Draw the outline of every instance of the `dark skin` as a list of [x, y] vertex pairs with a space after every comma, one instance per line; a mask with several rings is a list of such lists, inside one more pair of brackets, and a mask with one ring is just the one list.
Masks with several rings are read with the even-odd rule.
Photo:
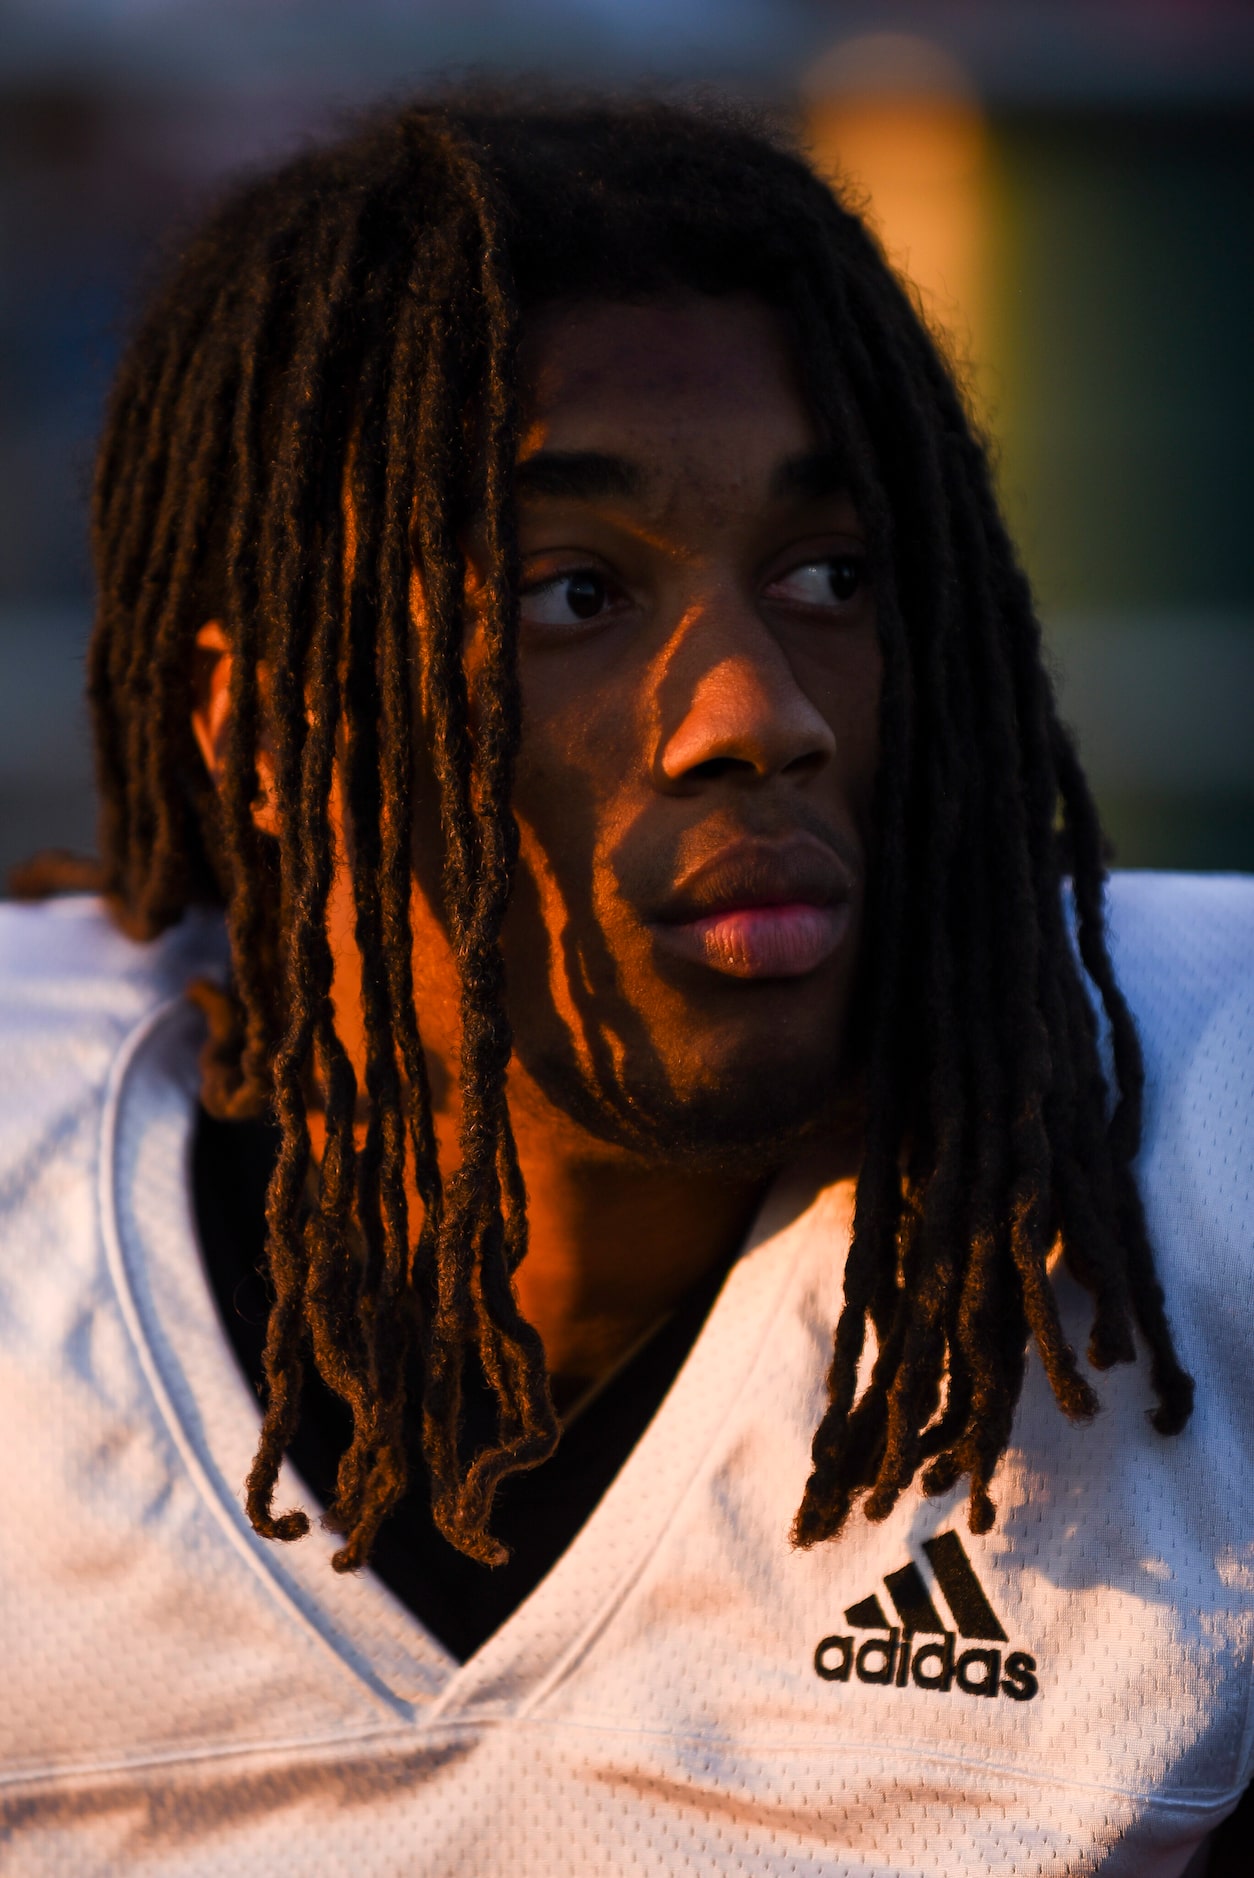
[[[514, 796], [522, 858], [504, 940], [515, 1047], [508, 1096], [528, 1198], [530, 1248], [516, 1280], [521, 1308], [542, 1335], [559, 1402], [600, 1377], [709, 1270], [734, 1255], [770, 1176], [821, 1137], [832, 1174], [857, 1163], [843, 1053], [863, 924], [871, 796], [876, 768], [880, 657], [860, 520], [813, 428], [778, 318], [756, 300], [683, 297], [637, 305], [554, 306], [528, 322], [521, 358], [525, 421], [519, 471], [524, 726]], [[420, 824], [415, 850], [414, 967], [424, 1040], [435, 1070], [444, 1171], [456, 1162], [457, 978], [439, 905], [438, 831]], [[230, 642], [215, 622], [203, 628], [194, 730], [216, 776], [229, 712]], [[330, 905], [337, 1025], [355, 1062], [363, 1063], [350, 881], [341, 867]], [[273, 796], [262, 749], [258, 822], [273, 827]], [[413, 608], [421, 644], [422, 585], [415, 575]], [[469, 546], [471, 600], [479, 583], [475, 540]]]

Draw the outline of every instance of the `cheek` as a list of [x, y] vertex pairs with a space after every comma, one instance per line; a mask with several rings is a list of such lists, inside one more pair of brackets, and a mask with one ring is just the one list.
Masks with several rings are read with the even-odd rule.
[[573, 882], [590, 875], [598, 847], [604, 847], [642, 775], [642, 726], [638, 721], [641, 684], [625, 675], [612, 684], [579, 683], [562, 661], [538, 661], [539, 672], [522, 667], [523, 722], [513, 797], [516, 815], [543, 847], [560, 876]]
[[848, 733], [853, 763], [850, 791], [864, 822], [869, 815], [880, 764], [881, 748], [880, 718], [882, 693], [882, 666], [877, 652], [873, 665], [858, 696], [855, 720]]
[[584, 686], [576, 696], [552, 674], [540, 682], [523, 668], [523, 726], [512, 801], [520, 835], [520, 861], [506, 934], [510, 981], [523, 995], [515, 1022], [527, 1030], [540, 1021], [544, 1007], [531, 993], [547, 984], [547, 1005], [573, 1033], [584, 1027], [577, 1008], [582, 1001], [610, 994], [621, 970], [621, 908], [612, 860], [621, 830], [642, 810], [640, 728], [622, 700], [639, 694], [627, 686]]
[[869, 627], [820, 663], [813, 664], [806, 678], [809, 694], [822, 711], [832, 729], [836, 746], [834, 778], [864, 837], [868, 826], [880, 757], [880, 712], [883, 675], [882, 653], [873, 627]]

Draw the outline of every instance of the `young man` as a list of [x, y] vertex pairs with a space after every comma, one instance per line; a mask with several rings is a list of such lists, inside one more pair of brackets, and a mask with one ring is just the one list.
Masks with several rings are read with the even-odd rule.
[[1242, 882], [1117, 881], [1105, 930], [1100, 829], [1045, 678], [1031, 605], [952, 381], [864, 229], [795, 158], [737, 120], [655, 107], [523, 111], [470, 105], [404, 111], [241, 191], [185, 250], [123, 364], [101, 453], [94, 528], [102, 599], [90, 670], [102, 778], [104, 898], [8, 912], [2, 1344], [9, 1465], [4, 1525], [5, 1817], [21, 1872], [1182, 1872], [1250, 1777], [1249, 1166], [1252, 890]]

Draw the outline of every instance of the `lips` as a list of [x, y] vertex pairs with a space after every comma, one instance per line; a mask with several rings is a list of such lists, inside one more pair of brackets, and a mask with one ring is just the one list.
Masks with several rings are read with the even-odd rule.
[[789, 843], [742, 842], [720, 852], [683, 880], [653, 923], [654, 936], [664, 951], [727, 976], [747, 980], [803, 977], [819, 968], [838, 949], [850, 926], [852, 882], [846, 867], [834, 851], [809, 836]]

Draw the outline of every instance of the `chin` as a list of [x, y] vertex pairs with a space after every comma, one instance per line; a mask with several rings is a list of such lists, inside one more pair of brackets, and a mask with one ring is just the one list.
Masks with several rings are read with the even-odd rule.
[[651, 1051], [646, 1061], [624, 1054], [613, 1064], [578, 1064], [566, 1052], [523, 1062], [549, 1100], [594, 1137], [641, 1155], [653, 1163], [747, 1174], [770, 1172], [832, 1126], [837, 1111], [840, 1083], [836, 1053], [822, 1057], [760, 1050], [731, 1051], [713, 1064], [703, 1056], [694, 1079], [691, 1062], [669, 1064]]

